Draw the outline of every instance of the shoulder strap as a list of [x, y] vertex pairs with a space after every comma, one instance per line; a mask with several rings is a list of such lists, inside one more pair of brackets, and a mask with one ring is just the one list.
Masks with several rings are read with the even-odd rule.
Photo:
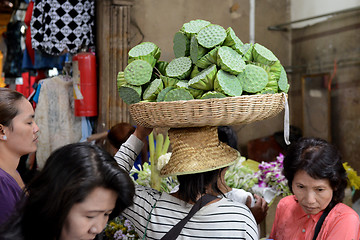
[[333, 208], [328, 208], [330, 209], [325, 209], [323, 213], [318, 221], [316, 225], [314, 234], [313, 239], [313, 240], [317, 240], [316, 239], [321, 229], [323, 223], [325, 219], [331, 210]]
[[200, 198], [191, 209], [187, 216], [184, 218], [179, 222], [168, 232], [160, 239], [163, 240], [173, 240], [177, 238], [185, 224], [189, 221], [192, 216], [204, 206], [208, 203], [216, 199], [217, 199], [217, 197], [212, 195], [206, 194]]

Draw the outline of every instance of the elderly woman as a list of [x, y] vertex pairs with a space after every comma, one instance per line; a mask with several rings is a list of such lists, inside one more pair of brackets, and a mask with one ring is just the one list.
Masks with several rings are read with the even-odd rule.
[[344, 191], [347, 186], [347, 179], [346, 172], [342, 164], [340, 154], [336, 148], [324, 140], [313, 138], [302, 138], [290, 146], [284, 161], [284, 174], [288, 181], [289, 188], [294, 195], [281, 199], [277, 207], [275, 218], [271, 233], [269, 238], [279, 240], [298, 239], [296, 240], [307, 239], [336, 240], [340, 239], [344, 240], [359, 239], [360, 235], [360, 226], [359, 217], [357, 213], [345, 204], [341, 203], [344, 197]]

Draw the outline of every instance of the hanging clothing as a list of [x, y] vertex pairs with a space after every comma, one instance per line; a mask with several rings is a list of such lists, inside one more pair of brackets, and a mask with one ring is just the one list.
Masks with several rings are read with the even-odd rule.
[[58, 148], [67, 144], [78, 142], [81, 138], [82, 134], [82, 121], [80, 117], [76, 117], [74, 114], [73, 86], [71, 81], [65, 81], [62, 76], [58, 76], [51, 78], [42, 80], [41, 89], [37, 106], [35, 110], [35, 121], [40, 128], [40, 132], [38, 140], [38, 146], [36, 154], [36, 157], [39, 170], [42, 169], [51, 152]]
[[31, 42], [33, 48], [44, 52], [51, 55], [59, 55], [66, 52], [69, 52], [73, 54], [77, 53], [83, 45], [90, 47], [95, 45], [94, 42], [94, 27], [95, 5], [95, 0], [43, 0], [41, 1], [36, 1], [34, 5], [32, 18], [31, 19]]

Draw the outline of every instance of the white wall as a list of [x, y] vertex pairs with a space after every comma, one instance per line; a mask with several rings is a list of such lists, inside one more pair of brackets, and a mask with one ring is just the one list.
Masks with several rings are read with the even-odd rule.
[[[291, 0], [291, 21], [294, 21], [306, 18], [312, 17], [329, 13], [343, 10], [356, 7], [360, 7], [360, 0]], [[321, 18], [313, 20], [306, 21], [301, 23], [297, 23], [292, 25], [293, 28], [303, 27], [309, 25], [311, 25], [318, 22], [323, 21], [327, 19], [327, 18]]]

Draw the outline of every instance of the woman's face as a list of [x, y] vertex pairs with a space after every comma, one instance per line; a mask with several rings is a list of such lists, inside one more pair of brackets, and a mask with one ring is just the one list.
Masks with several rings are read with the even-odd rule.
[[39, 130], [39, 128], [34, 120], [34, 111], [32, 106], [30, 102], [24, 98], [18, 101], [17, 100], [18, 115], [14, 117], [11, 123], [12, 127], [4, 127], [4, 132], [7, 138], [6, 143], [9, 149], [17, 154], [22, 155], [28, 154], [37, 150], [37, 146], [38, 138], [37, 134]]
[[299, 170], [295, 175], [292, 184], [292, 189], [300, 205], [306, 214], [316, 214], [325, 209], [331, 201], [333, 196], [333, 190], [328, 179], [315, 179], [309, 176], [305, 171]]
[[87, 196], [83, 202], [75, 204], [70, 210], [68, 215], [65, 220], [63, 228], [61, 233], [60, 240], [85, 240], [94, 239], [96, 235], [102, 232], [105, 227], [110, 215], [114, 208], [117, 199], [117, 195], [115, 191], [101, 187], [97, 187]]

